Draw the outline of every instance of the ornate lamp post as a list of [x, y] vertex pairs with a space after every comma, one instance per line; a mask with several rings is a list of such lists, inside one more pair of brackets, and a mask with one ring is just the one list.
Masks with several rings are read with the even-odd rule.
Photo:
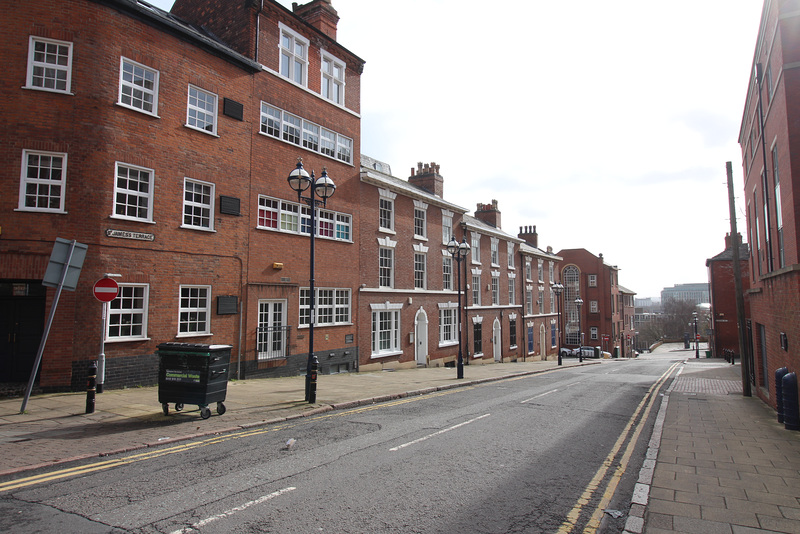
[[[336, 187], [334, 183], [328, 176], [324, 166], [320, 179], [315, 179], [313, 170], [310, 176], [303, 168], [302, 158], [298, 158], [296, 167], [287, 178], [290, 187], [297, 192], [298, 200], [304, 202], [309, 205], [311, 213], [310, 230], [310, 296], [309, 339], [309, 347], [305, 388], [305, 400], [310, 403], [316, 403], [316, 386], [318, 361], [314, 353], [314, 325], [316, 320], [315, 311], [315, 264], [316, 206], [321, 202], [314, 197], [320, 197], [322, 206], [326, 205], [326, 201], [334, 194]], [[308, 197], [303, 197], [301, 193], [310, 188], [310, 193]]]
[[555, 283], [552, 288], [556, 296], [558, 316], [558, 365], [561, 366], [562, 364], [562, 356], [561, 352], [562, 338], [561, 315], [561, 307], [560, 298], [563, 291], [565, 287], [560, 283]]
[[583, 301], [579, 295], [575, 300], [576, 308], [577, 306], [579, 328], [578, 329], [578, 340], [579, 344], [578, 348], [579, 358], [579, 362], [582, 362], [583, 359], [582, 354], [582, 344], [583, 338], [582, 327], [581, 306], [582, 308]]
[[457, 369], [457, 378], [462, 380], [464, 376], [463, 365], [463, 351], [462, 347], [463, 343], [462, 328], [462, 317], [461, 294], [462, 290], [461, 273], [461, 262], [466, 259], [471, 247], [466, 243], [465, 236], [459, 244], [453, 235], [447, 246], [447, 250], [456, 261], [458, 273], [457, 277], [458, 291], [458, 333], [459, 339]]
[[693, 314], [694, 331], [695, 343], [695, 357], [699, 359], [699, 350], [698, 327], [698, 315], [696, 311]]

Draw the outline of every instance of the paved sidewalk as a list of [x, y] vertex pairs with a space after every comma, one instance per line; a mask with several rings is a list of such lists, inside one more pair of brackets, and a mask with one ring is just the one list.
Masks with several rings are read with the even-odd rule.
[[[43, 394], [31, 397], [24, 414], [19, 414], [22, 398], [0, 400], [0, 476], [59, 463], [111, 454], [274, 422], [354, 406], [510, 377], [558, 369], [556, 361], [533, 361], [465, 366], [465, 379], [457, 380], [455, 368], [442, 367], [319, 376], [316, 405], [304, 402], [305, 376], [247, 380], [229, 382], [225, 404], [227, 412], [219, 417], [212, 403], [212, 417], [202, 421], [197, 406], [187, 405], [183, 412], [174, 412], [174, 405], [170, 405], [170, 415], [165, 417], [158, 401], [158, 387], [148, 387], [105, 391], [97, 396], [94, 414], [85, 414], [86, 393]], [[591, 365], [599, 362], [590, 360], [580, 364], [575, 358], [564, 359], [564, 366]]]
[[[741, 396], [741, 365], [732, 366], [721, 360], [695, 359], [688, 355], [688, 359], [665, 395], [659, 416], [664, 419], [660, 429], [657, 421], [648, 457], [654, 456], [653, 448], [658, 449], [644, 517], [644, 532], [648, 534], [679, 533], [749, 534], [759, 532], [800, 533], [800, 432], [787, 430], [777, 419], [776, 413], [755, 396], [749, 398]], [[630, 517], [627, 526], [629, 532], [642, 532]]]

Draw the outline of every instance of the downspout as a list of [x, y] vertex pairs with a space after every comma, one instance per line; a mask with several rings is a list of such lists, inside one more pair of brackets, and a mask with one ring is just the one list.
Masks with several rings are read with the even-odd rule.
[[758, 87], [758, 106], [761, 135], [762, 155], [764, 171], [762, 177], [762, 182], [764, 209], [765, 227], [767, 246], [767, 266], [768, 272], [773, 272], [773, 257], [770, 219], [769, 214], [768, 172], [766, 154], [766, 134], [764, 128], [764, 119], [762, 99], [762, 81], [763, 75], [761, 63], [756, 63], [756, 80]]

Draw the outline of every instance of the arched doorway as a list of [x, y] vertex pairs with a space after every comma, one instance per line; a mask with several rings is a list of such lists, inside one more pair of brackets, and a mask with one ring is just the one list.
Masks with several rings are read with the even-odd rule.
[[415, 359], [418, 365], [427, 365], [428, 361], [428, 320], [427, 315], [424, 309], [420, 307], [415, 316]]
[[539, 347], [541, 358], [543, 361], [547, 359], [546, 341], [547, 339], [545, 325], [541, 323], [539, 331], [540, 334], [539, 339]]
[[493, 335], [492, 339], [493, 345], [493, 351], [494, 359], [497, 363], [502, 361], [502, 341], [501, 328], [500, 321], [495, 317], [493, 324]]

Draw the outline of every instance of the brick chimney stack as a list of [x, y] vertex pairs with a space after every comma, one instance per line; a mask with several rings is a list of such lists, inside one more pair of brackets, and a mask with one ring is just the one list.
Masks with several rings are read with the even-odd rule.
[[496, 228], [501, 229], [501, 214], [498, 208], [498, 200], [493, 199], [490, 204], [484, 204], [478, 203], [475, 215], [476, 218]]
[[[726, 233], [725, 240], [725, 250], [731, 250], [733, 245], [732, 241], [730, 233]], [[737, 233], [738, 238], [738, 242], [741, 243], [742, 238], [740, 233]]]
[[330, 0], [314, 0], [302, 6], [293, 1], [292, 8], [294, 14], [335, 41], [336, 40], [339, 17], [337, 12], [332, 6]]
[[434, 162], [430, 164], [425, 164], [418, 162], [416, 173], [413, 167], [411, 169], [411, 174], [408, 181], [411, 185], [422, 189], [440, 198], [443, 198], [443, 178], [439, 173], [440, 166]]
[[524, 240], [527, 244], [532, 246], [538, 249], [538, 236], [535, 225], [531, 226], [520, 227], [520, 231], [518, 235], [519, 238]]

